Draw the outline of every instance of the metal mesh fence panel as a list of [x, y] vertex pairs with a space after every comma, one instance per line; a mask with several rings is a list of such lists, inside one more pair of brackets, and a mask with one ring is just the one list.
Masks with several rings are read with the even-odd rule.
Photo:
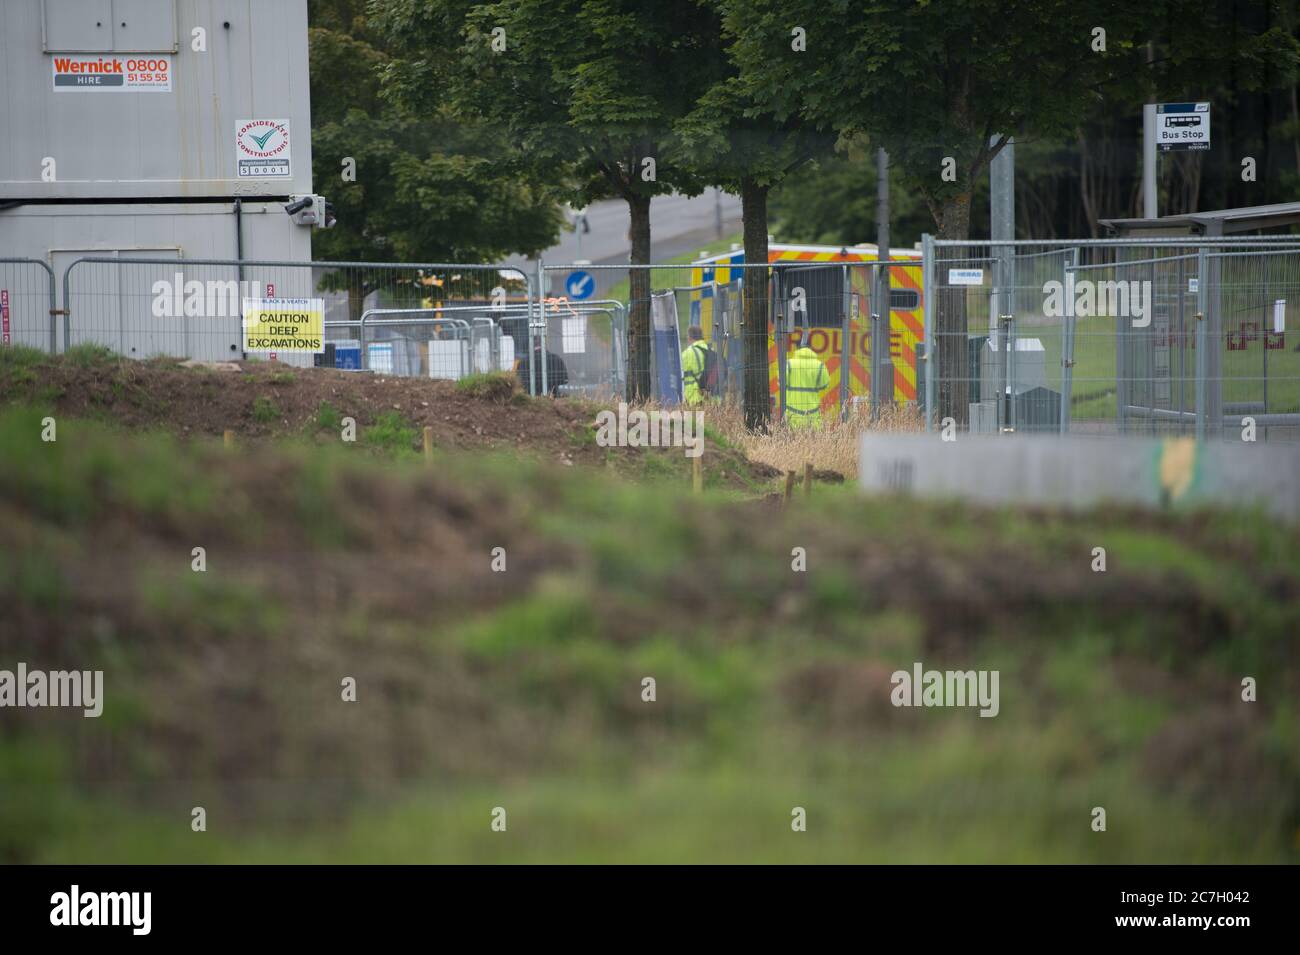
[[[686, 398], [679, 372], [683, 353], [691, 346], [690, 329], [695, 326], [713, 354], [708, 400], [741, 403], [747, 375], [760, 390], [765, 382], [770, 417], [780, 420], [786, 410], [789, 357], [799, 348], [808, 348], [827, 371], [818, 398], [822, 420], [831, 420], [871, 402], [873, 380], [879, 382], [881, 402], [916, 402], [923, 372], [917, 367], [922, 333], [921, 261], [904, 259], [891, 264], [891, 308], [886, 312], [873, 306], [876, 263], [855, 262], [739, 264], [731, 263], [631, 266], [543, 265], [542, 289], [562, 289], [575, 271], [595, 270], [601, 278], [595, 284], [620, 305], [617, 332], [605, 323], [589, 322], [586, 352], [614, 362], [611, 374], [598, 376], [612, 381], [615, 395], [637, 394], [659, 403], [675, 404]], [[591, 305], [546, 291], [547, 316]], [[548, 318], [547, 347], [555, 349], [558, 338], [553, 317]], [[762, 322], [746, 318], [746, 307], [757, 309]], [[874, 346], [880, 352], [879, 368], [872, 360]], [[640, 388], [628, 388], [640, 370]], [[646, 291], [634, 297], [633, 287]]]
[[1208, 305], [1217, 318], [1210, 352], [1218, 355], [1220, 375], [1210, 377], [1208, 402], [1220, 404], [1223, 437], [1237, 440], [1245, 418], [1253, 418], [1260, 440], [1300, 438], [1300, 341], [1290, 317], [1300, 295], [1300, 249], [1266, 250], [1207, 252], [1205, 259]]
[[[864, 407], [917, 402], [932, 426], [950, 415], [959, 427], [978, 433], [1043, 432], [1230, 435], [1250, 417], [1269, 441], [1300, 438], [1300, 370], [1286, 341], [1288, 316], [1300, 291], [1300, 239], [1193, 239], [927, 243], [928, 259], [890, 262], [890, 302], [875, 302], [877, 262], [840, 262], [634, 266], [543, 266], [535, 279], [518, 270], [487, 265], [196, 260], [126, 253], [74, 260], [63, 272], [63, 321], [51, 321], [51, 272], [41, 261], [0, 260], [0, 313], [9, 342], [56, 349], [93, 342], [130, 357], [169, 355], [206, 360], [269, 357], [291, 364], [366, 369], [376, 373], [452, 379], [493, 370], [511, 372], [532, 394], [641, 397], [672, 405], [684, 399], [680, 366], [694, 327], [712, 350], [707, 399], [740, 402], [746, 389], [766, 393], [768, 415], [780, 421], [788, 409], [790, 356], [807, 348], [827, 373], [816, 377], [821, 420], [830, 420]], [[324, 317], [319, 349], [251, 347], [244, 320], [248, 301], [310, 300]], [[538, 291], [577, 268], [599, 270], [603, 298], [582, 301]]]
[[[1010, 276], [995, 289], [994, 259], [989, 249], [982, 246], [958, 249], [943, 249], [928, 269], [929, 281], [926, 335], [932, 347], [927, 352], [927, 374], [935, 375], [926, 395], [934, 407], [927, 406], [927, 415], [936, 418], [952, 417], [955, 423], [976, 432], [997, 431], [1006, 415], [997, 397], [1005, 392], [1010, 351], [1006, 344], [1011, 331], [1001, 319], [1000, 301], [1013, 297]], [[1003, 282], [1001, 272], [1009, 269], [1000, 269], [997, 282]]]
[[604, 398], [622, 393], [622, 357], [625, 353], [625, 305], [617, 300], [603, 299], [574, 302], [558, 297], [543, 298], [544, 340], [552, 358], [547, 359], [551, 368], [562, 371], [564, 382], [556, 384], [548, 379], [548, 387], [554, 394]]
[[[369, 310], [414, 310], [435, 318], [445, 309], [459, 308], [472, 328], [487, 327], [467, 312], [490, 318], [494, 310], [516, 309], [522, 317], [518, 329], [497, 328], [505, 335], [512, 331], [522, 340], [527, 339], [527, 316], [534, 303], [531, 280], [519, 270], [485, 265], [447, 264], [190, 260], [121, 254], [110, 257], [85, 257], [70, 263], [63, 275], [64, 317], [61, 344], [96, 343], [133, 358], [167, 355], [210, 361], [262, 357], [302, 366], [322, 363], [322, 355], [336, 356], [333, 365], [349, 368], [370, 367], [371, 345], [383, 344], [376, 352], [381, 362], [399, 351], [410, 354], [392, 365], [404, 374], [428, 374], [430, 343], [441, 338], [431, 323], [375, 325], [375, 341], [363, 341], [363, 315]], [[269, 300], [313, 300], [323, 321], [321, 348], [306, 353], [292, 348], [253, 347], [268, 341], [245, 336], [245, 302]]]
[[1300, 394], [1300, 370], [1286, 357], [1286, 316], [1300, 278], [1300, 238], [1219, 238], [1192, 237], [1151, 240], [1089, 240], [1017, 243], [928, 241], [927, 276], [934, 286], [926, 316], [934, 352], [925, 369], [936, 377], [927, 390], [936, 404], [929, 426], [953, 425], [975, 433], [1038, 432], [1168, 435], [1235, 434], [1248, 414], [1268, 429], [1264, 439], [1279, 440], [1298, 438], [1294, 415]]
[[57, 328], [54, 321], [55, 297], [54, 273], [43, 261], [29, 259], [5, 258], [0, 260], [0, 345], [20, 345], [52, 352], [57, 349]]

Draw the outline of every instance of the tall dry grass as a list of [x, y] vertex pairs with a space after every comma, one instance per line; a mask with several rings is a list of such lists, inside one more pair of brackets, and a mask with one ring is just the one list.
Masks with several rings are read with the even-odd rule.
[[[698, 408], [704, 412], [704, 425], [710, 434], [720, 436], [728, 445], [740, 449], [752, 460], [786, 471], [802, 473], [805, 463], [811, 463], [815, 469], [835, 471], [850, 479], [858, 474], [858, 437], [866, 431], [913, 432], [924, 430], [924, 417], [913, 403], [884, 406], [873, 421], [866, 403], [856, 406], [844, 422], [833, 416], [824, 417], [822, 429], [792, 429], [783, 421], [771, 421], [767, 433], [757, 433], [746, 429], [741, 404], [733, 401], [710, 402]], [[629, 410], [659, 411], [672, 410], [654, 401], [629, 404]]]
[[705, 425], [742, 451], [751, 459], [782, 470], [802, 473], [805, 463], [811, 463], [816, 469], [836, 471], [848, 478], [857, 476], [859, 459], [859, 437], [866, 431], [906, 432], [924, 430], [924, 418], [914, 404], [883, 406], [874, 421], [866, 404], [855, 407], [844, 422], [835, 417], [824, 418], [821, 429], [792, 429], [785, 421], [772, 421], [766, 434], [746, 430], [742, 408], [736, 401], [705, 407]]

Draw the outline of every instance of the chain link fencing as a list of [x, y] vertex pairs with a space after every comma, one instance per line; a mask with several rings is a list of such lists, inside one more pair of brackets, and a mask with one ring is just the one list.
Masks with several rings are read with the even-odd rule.
[[974, 433], [1046, 433], [1180, 435], [1241, 439], [1243, 427], [1256, 426], [1258, 440], [1300, 440], [1300, 341], [1293, 325], [1289, 348], [1287, 332], [1300, 281], [1300, 237], [1181, 238], [1010, 242], [944, 242], [924, 238], [925, 284], [932, 290], [925, 307], [927, 381], [922, 400], [929, 428], [948, 426]]

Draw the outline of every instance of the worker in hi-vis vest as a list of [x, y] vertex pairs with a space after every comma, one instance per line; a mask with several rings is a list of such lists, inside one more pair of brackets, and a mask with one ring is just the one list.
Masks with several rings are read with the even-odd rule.
[[701, 404], [706, 396], [712, 393], [716, 387], [716, 356], [704, 340], [702, 328], [697, 325], [691, 325], [688, 329], [687, 334], [689, 345], [681, 354], [681, 360], [683, 387], [683, 400], [686, 405], [692, 406]]
[[821, 408], [821, 392], [830, 385], [828, 372], [813, 350], [805, 344], [796, 350], [787, 363], [785, 415], [790, 429], [817, 428], [822, 427]]

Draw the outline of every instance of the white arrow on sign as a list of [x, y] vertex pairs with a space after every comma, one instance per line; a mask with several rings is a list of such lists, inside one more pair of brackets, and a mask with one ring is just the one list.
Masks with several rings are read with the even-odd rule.
[[594, 290], [594, 278], [590, 273], [583, 271], [575, 271], [569, 275], [566, 284], [566, 290], [570, 298], [579, 299], [584, 299], [590, 296]]

